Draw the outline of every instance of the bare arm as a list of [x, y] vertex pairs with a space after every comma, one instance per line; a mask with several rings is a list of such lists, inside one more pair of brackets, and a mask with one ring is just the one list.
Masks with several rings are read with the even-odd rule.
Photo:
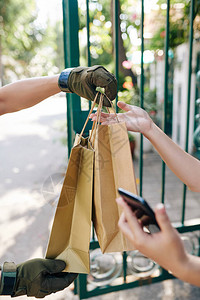
[[59, 75], [51, 76], [50, 77], [46, 76], [17, 81], [17, 82], [10, 84], [0, 88], [0, 115], [7, 113], [15, 112], [32, 106], [55, 94], [60, 92], [60, 88], [58, 86], [58, 79]]
[[[118, 102], [118, 106], [127, 112], [118, 115], [118, 120], [125, 122], [128, 130], [135, 132], [139, 132], [148, 138], [160, 155], [167, 165], [181, 181], [187, 185], [192, 191], [196, 192], [200, 192], [200, 161], [196, 159], [187, 153], [176, 144], [158, 127], [154, 123], [149, 116], [147, 112], [140, 108], [135, 106], [128, 105], [122, 102]], [[102, 113], [101, 120], [102, 124], [110, 124], [116, 121], [115, 115]], [[91, 117], [94, 121], [96, 117], [94, 113]]]
[[[112, 100], [114, 100], [117, 94], [117, 81], [114, 75], [113, 75], [102, 66], [96, 65], [98, 66], [86, 67], [81, 67], [69, 68], [62, 71], [61, 74], [49, 77], [29, 78], [31, 79], [22, 80], [8, 85], [0, 89], [0, 115], [18, 111], [32, 106], [53, 95], [62, 91], [69, 93], [74, 93], [89, 100], [94, 100], [97, 93], [96, 87], [103, 87], [108, 97]], [[106, 106], [110, 106], [110, 102], [104, 96], [104, 103]]]
[[146, 136], [151, 142], [160, 155], [167, 165], [181, 181], [185, 183], [192, 191], [196, 192], [200, 192], [200, 161], [195, 158], [187, 153], [176, 144], [159, 128], [153, 123], [150, 130], [147, 132]]

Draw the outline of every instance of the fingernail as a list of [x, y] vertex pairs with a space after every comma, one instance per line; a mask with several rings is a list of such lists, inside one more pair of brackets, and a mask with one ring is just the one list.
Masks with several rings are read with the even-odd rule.
[[156, 206], [156, 208], [160, 210], [164, 208], [164, 204], [162, 203], [158, 203]]

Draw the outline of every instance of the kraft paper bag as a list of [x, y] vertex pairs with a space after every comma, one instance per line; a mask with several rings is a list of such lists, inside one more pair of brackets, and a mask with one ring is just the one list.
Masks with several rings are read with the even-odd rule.
[[119, 252], [123, 251], [134, 250], [119, 229], [118, 222], [121, 212], [121, 210], [118, 206], [115, 200], [119, 196], [118, 191], [119, 186], [137, 195], [137, 190], [132, 158], [130, 149], [130, 145], [127, 131], [125, 123], [114, 123], [116, 124], [104, 125], [99, 125], [97, 129], [95, 142], [94, 146], [95, 152], [94, 181], [94, 188], [93, 211], [92, 217], [95, 230], [100, 246], [102, 252]]
[[65, 271], [79, 273], [89, 273], [90, 269], [89, 258], [89, 248], [91, 229], [91, 214], [92, 202], [93, 180], [93, 174], [94, 152], [87, 137], [86, 139], [77, 135], [71, 153], [66, 174], [64, 181], [55, 216], [50, 236], [46, 257], [53, 259], [55, 258], [64, 260], [67, 264]]

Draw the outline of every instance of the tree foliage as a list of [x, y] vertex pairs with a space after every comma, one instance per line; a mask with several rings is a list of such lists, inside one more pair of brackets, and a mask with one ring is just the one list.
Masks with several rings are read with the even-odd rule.
[[[170, 48], [174, 48], [183, 43], [188, 41], [189, 36], [190, 18], [190, 14], [191, 0], [182, 0], [184, 1], [176, 0], [170, 0], [170, 15], [169, 34], [169, 38]], [[165, 24], [164, 22], [166, 18], [166, 10], [161, 9], [162, 5], [167, 2], [163, 0], [159, 0], [157, 3], [160, 7], [155, 16], [157, 19], [161, 14], [163, 17], [163, 21], [161, 25], [154, 31], [152, 38], [148, 44], [149, 48], [153, 50], [160, 49], [164, 49], [165, 35]], [[199, 20], [200, 12], [200, 0], [195, 1], [194, 16], [194, 32], [197, 33], [200, 31], [200, 24]]]
[[[110, 71], [114, 72], [114, 58], [113, 60], [114, 53], [113, 34], [114, 18], [112, 6], [113, 6], [113, 0], [101, 0], [94, 2], [90, 2], [89, 8], [90, 16], [89, 14], [90, 20], [89, 28], [90, 32], [90, 44], [91, 64], [101, 64], [107, 67]], [[131, 46], [129, 32], [132, 26], [138, 28], [138, 25], [131, 23], [131, 17], [133, 13], [134, 9], [130, 9], [129, 4], [131, 4], [131, 0], [119, 0], [118, 3], [119, 12], [118, 10], [119, 17], [118, 20], [119, 24], [118, 31], [118, 42], [119, 48], [118, 55], [119, 59], [118, 63], [119, 65], [120, 77], [124, 83], [124, 81], [126, 76], [130, 76], [135, 84], [136, 80], [135, 76], [131, 70], [127, 70], [122, 66], [122, 62], [127, 60], [126, 54], [129, 50]], [[82, 38], [80, 39], [81, 47], [81, 64], [87, 64], [86, 57], [87, 48], [86, 39], [86, 7], [83, 5], [79, 5], [79, 17], [80, 35]], [[120, 83], [120, 87], [122, 86]]]
[[38, 49], [40, 48], [45, 36], [46, 29], [39, 27], [36, 21], [37, 16], [37, 12], [34, 0], [25, 1], [23, 0], [8, 0], [4, 1], [0, 1], [0, 60], [1, 76], [5, 84], [13, 79], [20, 78], [24, 76], [30, 76], [34, 70], [34, 66], [32, 66], [32, 71], [30, 62], [33, 60], [38, 53]]
[[[4, 83], [23, 77], [45, 75], [57, 72], [64, 67], [62, 24], [62, 20], [53, 25], [48, 23], [45, 28], [40, 26], [37, 21], [37, 12], [35, 4], [35, 0], [23, 1], [25, 0], [0, 0], [0, 77], [4, 76]], [[89, 1], [90, 21], [89, 25], [90, 31], [90, 42], [91, 64], [101, 64], [107, 67], [110, 71], [114, 71], [112, 24], [113, 23], [112, 16], [113, 12], [111, 8], [112, 0], [99, 0], [97, 1]], [[140, 30], [141, 12], [140, 8], [141, 4], [136, 0], [119, 0], [120, 11], [119, 20], [120, 29], [119, 34], [119, 40], [123, 47], [120, 47], [119, 56], [123, 57], [122, 60], [131, 60], [136, 50], [140, 50]], [[173, 48], [188, 40], [189, 24], [189, 14], [191, 1], [187, 0], [171, 0], [170, 15], [170, 47]], [[151, 13], [150, 22], [145, 14], [144, 32], [148, 31], [149, 23], [151, 26], [152, 37], [145, 40], [145, 49], [155, 50], [164, 48], [165, 36], [165, 28], [166, 10], [160, 8], [162, 5], [166, 4], [166, 0], [158, 0], [159, 10]], [[87, 65], [87, 54], [86, 15], [86, 7], [85, 1], [78, 1], [79, 5], [79, 23], [80, 29], [79, 33], [80, 49], [80, 64]], [[197, 0], [195, 6], [195, 16], [200, 15], [200, 0]], [[200, 31], [200, 22], [195, 22], [194, 27], [196, 34]], [[129, 75], [122, 74], [120, 69], [120, 88], [122, 88], [124, 77]], [[183, 8], [176, 8], [181, 3]], [[122, 62], [118, 63], [121, 67]]]

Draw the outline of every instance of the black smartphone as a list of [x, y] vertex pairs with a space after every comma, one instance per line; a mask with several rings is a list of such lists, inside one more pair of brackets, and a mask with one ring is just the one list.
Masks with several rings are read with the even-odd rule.
[[143, 198], [132, 193], [128, 191], [121, 188], [119, 188], [118, 191], [119, 193], [127, 204], [128, 204], [135, 213], [136, 217], [139, 219], [141, 219], [143, 225], [148, 229], [150, 233], [155, 233], [160, 231], [160, 228], [156, 220], [155, 215], [153, 210], [149, 205]]

